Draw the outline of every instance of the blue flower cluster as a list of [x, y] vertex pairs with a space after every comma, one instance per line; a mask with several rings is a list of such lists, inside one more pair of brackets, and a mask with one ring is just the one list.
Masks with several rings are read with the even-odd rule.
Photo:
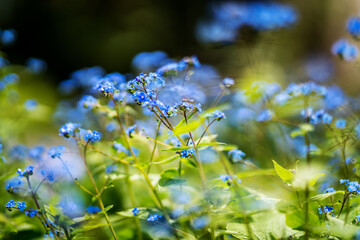
[[180, 152], [176, 152], [180, 155], [181, 158], [187, 158], [191, 157], [195, 154], [195, 150], [193, 149], [183, 149], [185, 150], [181, 150]]
[[323, 209], [320, 207], [318, 208], [319, 212], [319, 214], [324, 214], [329, 213], [333, 214], [331, 215], [334, 216], [334, 208], [328, 205], [325, 205]]
[[23, 171], [20, 167], [17, 171], [18, 175], [18, 177], [22, 178], [23, 177], [29, 178], [28, 177], [32, 175], [33, 175], [33, 173], [34, 167], [32, 166], [27, 166]]
[[352, 194], [356, 195], [360, 193], [360, 185], [357, 181], [353, 181], [351, 182], [347, 179], [340, 179], [340, 184], [342, 184], [346, 186], [347, 186], [347, 191]]
[[163, 216], [158, 214], [150, 214], [148, 218], [147, 219], [148, 222], [156, 222], [163, 218]]
[[245, 156], [247, 155], [242, 151], [238, 149], [235, 149], [230, 151], [229, 150], [228, 154], [232, 162], [237, 163], [243, 161]]
[[213, 18], [209, 21], [204, 21], [200, 22], [197, 28], [197, 36], [200, 41], [205, 43], [224, 42], [232, 42], [236, 40], [238, 33], [238, 29], [244, 26], [249, 26], [258, 31], [264, 31], [288, 27], [294, 24], [298, 20], [297, 12], [290, 6], [272, 2], [256, 2], [251, 1], [246, 3], [228, 2], [214, 4], [211, 6], [213, 11]]

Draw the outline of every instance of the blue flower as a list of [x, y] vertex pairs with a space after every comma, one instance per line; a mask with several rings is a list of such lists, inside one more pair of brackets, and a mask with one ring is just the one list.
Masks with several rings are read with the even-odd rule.
[[334, 217], [334, 212], [332, 211], [334, 211], [333, 207], [329, 206], [330, 205], [325, 205], [323, 209], [320, 207], [317, 209], [319, 210], [319, 214], [333, 213], [332, 214]]
[[349, 180], [347, 179], [341, 179], [339, 180], [340, 184], [349, 185]]
[[75, 131], [79, 129], [81, 125], [78, 123], [73, 123], [69, 122], [62, 126], [59, 130], [59, 134], [60, 136], [64, 136], [66, 138], [70, 138], [71, 136], [75, 136]]
[[45, 151], [45, 147], [43, 146], [37, 146], [35, 147], [31, 149], [30, 149], [29, 153], [29, 157], [34, 160], [39, 161], [43, 160], [42, 159], [42, 155]]
[[162, 217], [162, 215], [154, 214], [150, 214], [148, 218], [147, 219], [148, 222], [154, 222], [159, 221]]
[[220, 175], [219, 179], [220, 178], [223, 182], [227, 182], [232, 179], [231, 178], [229, 175], [228, 175]]
[[356, 45], [354, 45], [349, 42], [345, 39], [341, 39], [338, 41], [333, 45], [331, 50], [334, 55], [338, 55], [346, 61], [353, 61], [357, 58], [359, 51]]
[[358, 17], [353, 17], [349, 19], [347, 23], [347, 30], [351, 35], [355, 37], [359, 37], [360, 35], [360, 18]]
[[36, 210], [32, 208], [31, 208], [27, 210], [25, 210], [25, 215], [30, 216], [28, 217], [33, 217], [38, 214], [38, 210]]
[[143, 52], [138, 54], [134, 57], [132, 61], [132, 65], [139, 71], [149, 72], [165, 64], [171, 60], [169, 59], [167, 54], [161, 51], [155, 51], [153, 52]]
[[38, 104], [37, 100], [33, 99], [28, 99], [27, 101], [26, 99], [24, 106], [25, 104], [25, 109], [29, 111], [31, 111], [35, 109], [38, 105]]
[[49, 149], [48, 154], [51, 158], [60, 158], [62, 154], [66, 149], [65, 146], [61, 145], [57, 145], [59, 146], [53, 146]]
[[335, 124], [336, 128], [340, 129], [344, 129], [346, 126], [346, 120], [342, 119], [340, 119], [336, 121]]
[[129, 127], [125, 130], [125, 131], [127, 135], [131, 138], [133, 137], [133, 133], [135, 132], [136, 125], [134, 125]]
[[108, 175], [109, 174], [116, 170], [117, 169], [117, 165], [109, 164], [111, 165], [108, 165], [105, 169], [105, 171]]
[[134, 216], [135, 216], [141, 211], [135, 207], [132, 211]]
[[9, 30], [3, 30], [1, 36], [1, 40], [4, 45], [9, 45], [15, 42], [17, 34], [16, 30], [12, 29], [7, 29]]
[[27, 177], [33, 175], [33, 173], [34, 167], [32, 166], [27, 166], [23, 171], [20, 167], [17, 171], [18, 175], [18, 177], [22, 178], [23, 177]]
[[47, 65], [45, 61], [41, 59], [35, 58], [30, 58], [26, 61], [26, 65], [30, 71], [36, 74], [42, 73], [43, 72], [47, 69]]
[[10, 149], [9, 154], [10, 158], [15, 160], [24, 161], [28, 156], [28, 154], [29, 150], [27, 146], [23, 145], [19, 144], [21, 145], [16, 145], [14, 146]]
[[134, 101], [138, 104], [141, 105], [146, 101], [147, 101], [147, 94], [141, 91], [136, 91], [132, 96]]
[[115, 142], [113, 143], [113, 147], [117, 152], [118, 153], [124, 153], [128, 154], [128, 152], [126, 148], [120, 143]]
[[357, 215], [356, 218], [357, 221], [360, 221], [360, 215]]
[[12, 210], [10, 209], [15, 207], [17, 203], [13, 200], [11, 200], [7, 202], [4, 206], [9, 210]]
[[180, 153], [179, 152], [181, 158], [188, 158], [194, 155], [195, 151], [194, 149], [183, 149], [185, 150], [181, 150]]
[[55, 175], [53, 170], [49, 169], [43, 169], [41, 170], [40, 171], [41, 175], [45, 178], [44, 179], [50, 182], [54, 182], [55, 180]]
[[101, 209], [100, 208], [96, 206], [91, 206], [91, 205], [86, 209], [89, 214], [95, 214], [101, 211]]
[[323, 194], [330, 193], [334, 193], [337, 191], [333, 189], [335, 188], [328, 188], [324, 190]]
[[226, 119], [226, 117], [224, 113], [224, 112], [216, 110], [217, 111], [215, 111], [210, 115], [216, 119], [214, 120], [220, 121], [222, 119]]
[[224, 78], [222, 82], [225, 86], [226, 87], [230, 87], [235, 84], [235, 83], [234, 79], [230, 78], [226, 77], [228, 78]]
[[196, 229], [201, 229], [207, 226], [210, 222], [209, 218], [207, 217], [209, 216], [201, 216], [199, 217], [198, 217], [193, 220], [193, 224], [192, 224], [195, 230]]
[[92, 96], [90, 95], [86, 95], [81, 98], [81, 99], [78, 103], [78, 107], [85, 110], [89, 110], [93, 109], [97, 104], [98, 106], [98, 100]]
[[237, 163], [243, 161], [243, 159], [246, 155], [243, 151], [236, 149], [229, 151], [228, 154], [231, 160], [235, 163]]
[[108, 132], [112, 132], [117, 128], [117, 124], [115, 122], [111, 122], [107, 124], [106, 127], [106, 131]]
[[113, 82], [106, 80], [101, 80], [99, 83], [98, 82], [94, 88], [94, 89], [100, 93], [105, 94], [103, 95], [108, 96], [113, 95], [116, 90], [116, 89]]
[[257, 119], [258, 122], [262, 122], [271, 120], [273, 116], [273, 112], [271, 110], [267, 109], [265, 110], [264, 110], [258, 114]]
[[81, 128], [79, 133], [81, 137], [82, 138], [87, 142], [89, 141], [93, 143], [101, 140], [102, 134], [100, 132], [93, 130], [94, 131], [90, 130], [83, 129]]
[[24, 181], [21, 179], [17, 178], [13, 178], [13, 179], [8, 180], [6, 185], [5, 188], [8, 192], [18, 192], [24, 184]]
[[26, 209], [26, 205], [25, 202], [19, 202], [17, 203], [17, 207], [20, 211], [24, 211]]

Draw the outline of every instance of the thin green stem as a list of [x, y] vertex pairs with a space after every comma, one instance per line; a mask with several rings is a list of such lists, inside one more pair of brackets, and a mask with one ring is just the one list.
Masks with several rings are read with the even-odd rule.
[[159, 130], [160, 130], [161, 122], [159, 122], [157, 128], [155, 137], [155, 141], [153, 149], [151, 155], [149, 162], [149, 165], [147, 170], [147, 174], [149, 174], [152, 164], [155, 152], [157, 145], [157, 141]]
[[[102, 211], [105, 217], [107, 223], [112, 234], [114, 239], [116, 240], [118, 239], [116, 235], [115, 231], [111, 223], [107, 213], [103, 204], [102, 200], [100, 196], [99, 191], [96, 185], [96, 183], [92, 174], [89, 167], [86, 159], [87, 145], [84, 146], [83, 154], [81, 154], [87, 173], [90, 179], [95, 191], [97, 196], [98, 196], [97, 198], [100, 208]], [[78, 144], [80, 152], [81, 153], [81, 149], [79, 145]]]
[[128, 149], [131, 155], [132, 156], [138, 170], [140, 171], [149, 187], [151, 191], [154, 198], [155, 202], [162, 210], [164, 214], [167, 219], [170, 219], [169, 215], [164, 207], [160, 198], [157, 193], [156, 189], [151, 182], [148, 175], [144, 170], [142, 167], [138, 166], [139, 161], [138, 160], [131, 147], [131, 145], [121, 120], [120, 115], [118, 108], [117, 103], [113, 97], [111, 97], [116, 111], [116, 118], [120, 127], [121, 132], [124, 137], [125, 142]]

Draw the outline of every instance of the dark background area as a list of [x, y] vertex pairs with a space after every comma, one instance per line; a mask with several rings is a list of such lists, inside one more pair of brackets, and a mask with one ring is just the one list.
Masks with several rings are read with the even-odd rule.
[[[197, 0], [140, 0], [126, 1], [104, 0], [75, 0], [71, 1], [59, 0], [0, 0], [0, 25], [2, 29], [13, 28], [17, 30], [18, 36], [16, 43], [3, 49], [12, 63], [22, 64], [30, 57], [35, 57], [43, 59], [48, 63], [48, 74], [51, 80], [56, 83], [68, 78], [70, 73], [76, 69], [98, 65], [104, 67], [108, 72], [117, 71], [122, 73], [131, 72], [131, 60], [138, 52], [147, 51], [162, 50], [168, 53], [170, 57], [179, 58], [188, 55], [198, 55], [200, 61], [215, 65], [219, 69], [223, 76], [239, 76], [239, 72], [246, 66], [265, 59], [274, 62], [285, 68], [292, 68], [300, 64], [309, 56], [320, 53], [335, 59], [330, 53], [331, 45], [338, 39], [346, 35], [345, 24], [348, 17], [358, 14], [359, 4], [355, 0], [340, 3], [335, 0], [303, 1], [298, 0], [281, 2], [292, 5], [299, 13], [298, 23], [292, 28], [271, 32], [271, 38], [245, 28], [240, 30], [241, 34], [237, 43], [233, 45], [207, 46], [200, 43], [196, 40], [195, 31], [197, 22], [207, 16], [210, 3], [215, 1]], [[349, 70], [345, 65], [345, 73], [341, 84], [346, 85], [347, 78], [354, 79], [354, 72], [349, 75]], [[254, 46], [261, 45], [259, 53], [253, 52]]]

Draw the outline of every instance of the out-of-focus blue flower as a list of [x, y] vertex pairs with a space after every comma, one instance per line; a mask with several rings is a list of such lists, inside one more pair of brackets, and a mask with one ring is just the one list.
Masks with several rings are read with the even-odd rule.
[[136, 123], [135, 125], [128, 127], [125, 131], [127, 135], [131, 138], [133, 137], [133, 132], [134, 134], [136, 127]]
[[32, 208], [31, 208], [27, 210], [25, 210], [25, 215], [30, 217], [34, 217], [35, 215], [40, 214], [37, 212], [39, 211]]
[[352, 36], [356, 37], [356, 38], [360, 36], [360, 18], [358, 17], [352, 17], [348, 20], [347, 25], [347, 30]]
[[8, 180], [6, 183], [5, 189], [9, 192], [17, 192], [21, 190], [21, 189], [24, 185], [24, 181], [22, 179], [18, 178], [15, 178]]
[[333, 76], [334, 70], [333, 62], [327, 57], [321, 56], [317, 56], [311, 58], [307, 61], [305, 66], [306, 72], [309, 78], [314, 81], [319, 82], [323, 82], [327, 80], [331, 77]]
[[89, 141], [93, 143], [101, 140], [102, 134], [100, 132], [93, 130], [88, 130], [80, 128], [80, 129], [79, 133], [81, 138], [85, 140], [87, 142]]
[[323, 193], [323, 194], [330, 193], [334, 193], [337, 191], [333, 189], [335, 188], [328, 188], [324, 190]]
[[346, 126], [346, 120], [342, 119], [340, 119], [336, 121], [335, 124], [336, 128], [340, 129], [344, 129]]
[[64, 95], [69, 95], [75, 92], [75, 90], [81, 85], [76, 80], [72, 79], [68, 79], [61, 82], [58, 87], [60, 93]]
[[356, 218], [356, 219], [359, 223], [360, 219], [360, 215], [357, 215]]
[[230, 151], [229, 150], [228, 154], [231, 160], [235, 163], [237, 163], [243, 161], [243, 158], [247, 155], [244, 152], [238, 149], [235, 149]]
[[152, 52], [143, 52], [138, 54], [133, 58], [132, 63], [133, 66], [137, 71], [148, 72], [155, 70], [155, 69], [168, 63], [171, 61], [166, 53], [161, 51], [156, 51]]
[[51, 158], [60, 158], [62, 154], [66, 149], [65, 146], [61, 145], [57, 145], [59, 146], [53, 146], [49, 149], [48, 154]]
[[334, 215], [334, 211], [333, 207], [329, 206], [330, 205], [325, 205], [323, 209], [320, 207], [318, 208], [319, 212], [319, 214], [333, 213], [332, 214], [333, 217]]
[[113, 83], [107, 80], [103, 80], [96, 84], [97, 85], [93, 88], [100, 93], [105, 94], [103, 95], [108, 96], [113, 95], [116, 90], [116, 89]]
[[18, 82], [19, 81], [19, 77], [18, 75], [14, 73], [9, 73], [11, 74], [8, 74], [2, 78], [2, 82], [3, 81], [5, 85], [14, 84]]
[[29, 111], [31, 111], [35, 109], [38, 105], [38, 104], [37, 100], [33, 99], [28, 99], [27, 101], [26, 99], [24, 106], [25, 104], [25, 109]]
[[49, 169], [41, 169], [40, 171], [41, 175], [45, 178], [44, 179], [50, 182], [54, 182], [55, 180], [55, 174], [53, 170]]
[[297, 13], [293, 8], [289, 6], [271, 2], [256, 2], [241, 3], [233, 2], [223, 2], [212, 5], [213, 17], [209, 22], [201, 21], [197, 27], [197, 38], [203, 43], [233, 42], [237, 36], [237, 30], [243, 26], [250, 26], [259, 31], [263, 31], [287, 27], [293, 24], [297, 21]]
[[42, 159], [42, 156], [45, 151], [45, 147], [43, 146], [37, 146], [35, 147], [31, 149], [30, 149], [29, 153], [29, 157], [34, 160], [39, 161], [43, 160]]
[[258, 122], [262, 122], [271, 120], [273, 116], [273, 112], [271, 110], [267, 109], [266, 109], [262, 111], [258, 114], [257, 119]]
[[106, 127], [106, 131], [108, 132], [112, 132], [116, 130], [117, 126], [118, 125], [114, 122], [111, 122], [107, 124]]
[[223, 182], [227, 182], [232, 179], [231, 178], [229, 175], [228, 175], [220, 175], [219, 179], [220, 178]]
[[5, 45], [9, 45], [14, 43], [16, 39], [17, 35], [17, 34], [16, 30], [12, 29], [7, 29], [9, 30], [3, 30], [1, 34], [1, 42]]
[[343, 105], [347, 102], [346, 96], [342, 89], [339, 87], [335, 85], [334, 85], [327, 87], [325, 98], [325, 104], [328, 109], [335, 109]]
[[357, 58], [359, 51], [356, 45], [350, 43], [348, 40], [344, 39], [340, 39], [335, 43], [333, 45], [331, 49], [331, 50], [334, 55], [338, 55], [343, 59], [346, 61], [353, 61]]
[[155, 222], [159, 221], [162, 217], [162, 215], [156, 214], [150, 214], [148, 218], [147, 219], [148, 222]]
[[9, 152], [9, 157], [14, 160], [24, 161], [27, 158], [29, 150], [27, 146], [19, 144], [12, 147]]
[[116, 153], [124, 153], [128, 154], [128, 150], [120, 143], [114, 142], [113, 145], [114, 149], [118, 152]]
[[198, 217], [193, 220], [193, 224], [192, 225], [194, 229], [201, 229], [207, 226], [210, 222], [209, 218], [207, 217], [209, 216], [202, 216]]
[[234, 79], [227, 77], [228, 78], [224, 78], [222, 82], [226, 87], [230, 87], [235, 84], [235, 83]]
[[347, 179], [341, 179], [339, 180], [340, 184], [349, 185], [349, 180]]
[[42, 73], [42, 72], [46, 71], [47, 67], [47, 65], [45, 61], [41, 59], [35, 58], [30, 58], [26, 61], [26, 65], [30, 71], [36, 74]]
[[116, 170], [117, 169], [117, 165], [112, 164], [108, 165], [105, 169], [105, 171], [108, 175], [109, 174]]
[[85, 95], [85, 97], [84, 95], [78, 103], [78, 106], [80, 109], [89, 110], [93, 109], [97, 104], [98, 106], [98, 100], [92, 96], [90, 95]]
[[79, 129], [81, 125], [78, 123], [73, 123], [69, 122], [62, 126], [59, 130], [59, 134], [60, 136], [64, 136], [65, 138], [69, 138], [75, 134], [75, 131]]
[[91, 205], [85, 210], [90, 214], [95, 214], [101, 211], [101, 209], [100, 208], [96, 206], [91, 206]]

